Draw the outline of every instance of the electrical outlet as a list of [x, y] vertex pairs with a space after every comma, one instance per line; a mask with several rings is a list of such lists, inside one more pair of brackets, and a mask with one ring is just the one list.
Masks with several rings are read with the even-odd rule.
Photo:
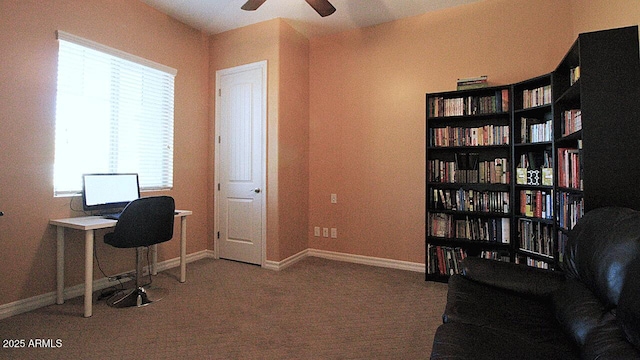
[[331, 203], [333, 204], [337, 204], [337, 194], [331, 194]]
[[338, 235], [337, 237], [337, 228], [331, 228], [331, 238], [337, 239]]
[[323, 237], [328, 238], [329, 236], [329, 229], [327, 228], [323, 228]]
[[318, 226], [314, 227], [314, 236], [316, 237], [320, 237], [321, 234], [320, 227], [316, 227]]

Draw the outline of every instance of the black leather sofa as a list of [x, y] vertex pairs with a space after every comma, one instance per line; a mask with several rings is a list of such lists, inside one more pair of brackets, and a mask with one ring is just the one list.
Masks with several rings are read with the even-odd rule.
[[591, 210], [582, 218], [570, 233], [562, 272], [537, 269], [528, 266], [469, 257], [462, 262], [463, 274], [450, 277], [446, 306], [442, 323], [436, 331], [431, 355], [432, 359], [640, 359], [640, 212], [624, 208], [609, 207]]

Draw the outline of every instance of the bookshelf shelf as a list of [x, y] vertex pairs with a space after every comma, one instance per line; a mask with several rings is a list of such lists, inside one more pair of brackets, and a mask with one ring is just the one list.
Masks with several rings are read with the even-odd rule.
[[560, 143], [569, 142], [577, 142], [577, 141], [582, 139], [582, 130], [578, 130], [578, 131], [572, 133], [564, 136], [562, 136], [555, 140], [556, 144]]
[[[640, 167], [636, 163], [640, 130], [640, 108], [636, 104], [640, 96], [640, 65], [637, 26], [580, 34], [554, 72], [510, 85], [426, 94], [427, 151], [427, 197], [426, 280], [446, 281], [450, 275], [459, 272], [457, 262], [467, 256], [477, 256], [521, 263], [543, 268], [560, 269], [564, 258], [564, 250], [570, 229], [586, 211], [605, 206], [622, 206], [640, 210], [640, 189], [635, 185], [640, 177]], [[451, 199], [457, 193], [466, 206], [481, 198], [490, 205], [488, 211], [452, 206]], [[497, 170], [489, 166], [481, 183], [477, 163], [497, 163], [501, 179], [499, 184], [486, 179]], [[474, 236], [489, 232], [495, 234], [498, 229], [505, 241], [469, 240]], [[461, 171], [474, 179], [462, 178], [442, 178]], [[473, 200], [464, 196], [473, 194]]]

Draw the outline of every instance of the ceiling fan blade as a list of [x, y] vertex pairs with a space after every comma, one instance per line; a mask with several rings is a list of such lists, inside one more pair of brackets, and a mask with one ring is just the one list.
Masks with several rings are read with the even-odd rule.
[[248, 0], [241, 8], [242, 10], [253, 11], [258, 9], [266, 0]]
[[305, 0], [320, 16], [325, 17], [332, 14], [336, 11], [336, 8], [327, 0]]

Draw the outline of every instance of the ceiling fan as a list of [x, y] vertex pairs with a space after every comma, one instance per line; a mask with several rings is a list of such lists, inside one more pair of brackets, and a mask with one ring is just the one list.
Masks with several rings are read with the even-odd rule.
[[[305, 0], [320, 16], [325, 17], [335, 12], [336, 8], [327, 0]], [[267, 0], [249, 0], [240, 8], [248, 11], [253, 11], [257, 9]]]

